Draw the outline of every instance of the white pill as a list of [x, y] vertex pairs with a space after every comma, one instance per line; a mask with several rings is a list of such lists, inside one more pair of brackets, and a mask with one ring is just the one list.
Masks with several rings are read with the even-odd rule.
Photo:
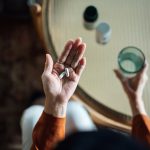
[[67, 68], [65, 68], [66, 77], [69, 77], [69, 69]]
[[62, 72], [59, 76], [59, 79], [61, 79], [66, 75], [66, 71]]

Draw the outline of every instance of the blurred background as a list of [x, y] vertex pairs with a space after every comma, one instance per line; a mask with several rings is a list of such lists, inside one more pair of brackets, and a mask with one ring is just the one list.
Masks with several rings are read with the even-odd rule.
[[35, 29], [33, 25], [32, 20], [30, 13], [28, 4], [33, 1], [21, 0], [0, 0], [0, 136], [0, 150], [17, 150], [21, 149], [21, 142], [20, 119], [21, 115], [23, 111], [31, 102], [31, 97], [35, 91], [42, 91], [42, 86], [40, 77], [42, 72], [45, 58], [43, 48], [40, 43], [37, 37]]

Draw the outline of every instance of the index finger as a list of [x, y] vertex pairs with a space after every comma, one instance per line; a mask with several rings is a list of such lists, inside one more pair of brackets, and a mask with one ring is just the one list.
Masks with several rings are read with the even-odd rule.
[[119, 70], [115, 69], [114, 68], [114, 72], [118, 79], [122, 82], [126, 79], [125, 78]]

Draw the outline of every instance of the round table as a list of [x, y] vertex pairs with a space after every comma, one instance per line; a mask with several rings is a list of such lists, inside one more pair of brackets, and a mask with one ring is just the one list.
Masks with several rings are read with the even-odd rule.
[[[86, 54], [85, 55], [87, 59], [87, 66], [81, 78], [76, 94], [89, 106], [93, 108], [96, 112], [114, 120], [120, 122], [124, 124], [131, 124], [131, 110], [129, 105], [128, 100], [123, 90], [119, 81], [115, 76], [113, 69], [118, 67], [117, 60], [117, 56], [121, 49], [127, 46], [135, 46], [141, 49], [144, 53], [149, 63], [150, 61], [150, 10], [149, 8], [150, 4], [150, 0], [43, 0], [43, 13], [44, 33], [47, 46], [51, 51], [54, 58], [57, 58], [61, 53], [65, 43], [69, 39], [74, 39], [77, 37], [82, 37], [83, 41], [87, 44]], [[104, 21], [110, 24], [112, 30], [112, 34], [110, 42], [106, 45], [102, 45], [96, 42], [96, 29], [88, 30], [84, 27], [83, 22], [83, 13], [85, 8], [90, 5], [94, 6], [98, 9], [99, 17], [97, 23]], [[150, 116], [150, 91], [149, 93], [150, 85], [150, 79], [145, 88], [144, 94], [143, 96], [147, 111]]]

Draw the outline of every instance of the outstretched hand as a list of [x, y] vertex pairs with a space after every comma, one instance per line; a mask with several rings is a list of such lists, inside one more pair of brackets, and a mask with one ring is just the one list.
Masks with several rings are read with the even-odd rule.
[[124, 76], [120, 71], [115, 69], [114, 71], [118, 79], [120, 80], [124, 90], [127, 95], [129, 99], [133, 114], [134, 115], [139, 114], [137, 113], [141, 113], [145, 114], [146, 112], [144, 107], [144, 103], [142, 97], [144, 88], [146, 83], [148, 79], [147, 73], [148, 67], [148, 63], [146, 62], [142, 70], [133, 77], [129, 78]]
[[146, 83], [148, 79], [147, 73], [148, 67], [148, 66], [147, 62], [146, 62], [142, 70], [133, 77], [129, 78], [124, 76], [119, 70], [114, 70], [115, 73], [118, 78], [121, 82], [124, 89], [129, 98], [132, 97], [130, 98], [134, 98], [138, 96], [138, 97], [142, 97], [143, 91]]
[[[43, 86], [46, 97], [45, 108], [45, 112], [46, 112], [55, 116], [62, 117], [64, 117], [68, 101], [73, 94], [76, 88], [82, 73], [86, 65], [86, 60], [83, 56], [85, 51], [86, 45], [86, 44], [82, 42], [81, 38], [79, 38], [74, 41], [71, 40], [67, 42], [61, 55], [58, 59], [56, 63], [53, 62], [52, 57], [48, 54], [46, 54], [46, 60], [44, 72], [43, 71], [42, 78]], [[64, 72], [65, 68], [68, 68], [69, 72], [69, 77], [65, 76], [62, 78], [60, 78], [60, 73]]]

